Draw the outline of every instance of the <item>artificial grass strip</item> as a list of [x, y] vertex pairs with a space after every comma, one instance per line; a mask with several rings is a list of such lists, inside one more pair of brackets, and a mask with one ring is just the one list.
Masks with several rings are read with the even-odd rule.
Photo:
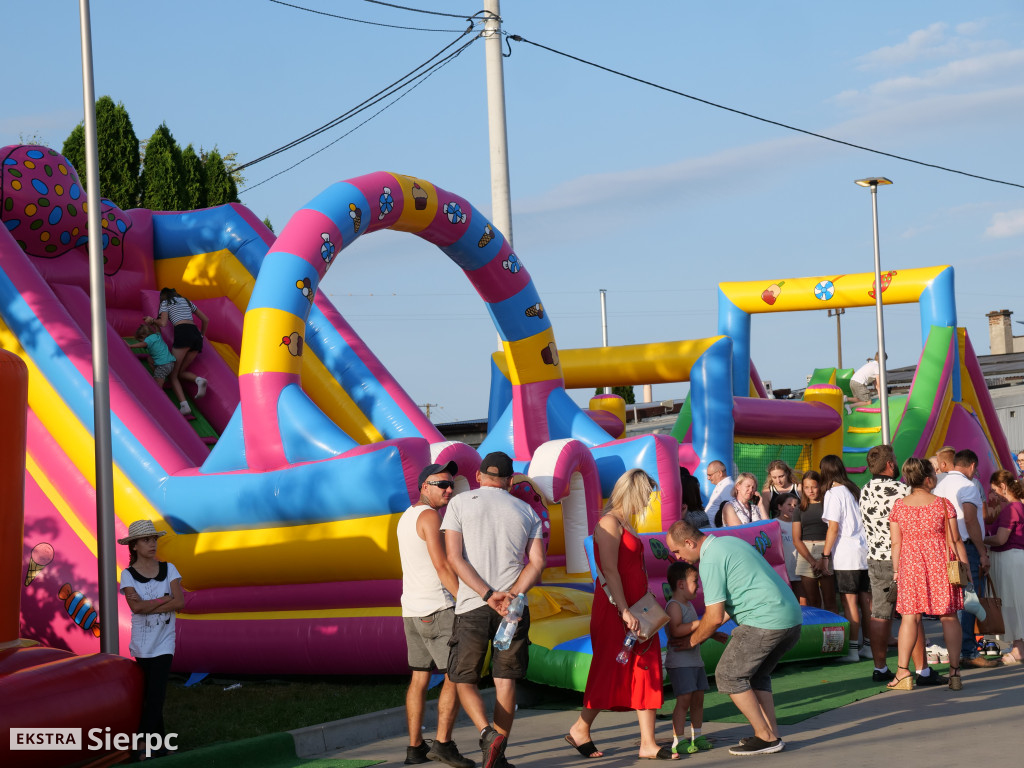
[[[825, 712], [880, 693], [886, 689], [886, 684], [872, 681], [873, 662], [868, 659], [851, 664], [830, 660], [784, 664], [771, 676], [777, 720], [780, 724], [791, 725]], [[747, 722], [726, 695], [713, 690], [705, 693], [704, 708], [704, 721], [723, 722]], [[667, 698], [659, 713], [661, 717], [670, 716], [675, 704], [675, 698]], [[666, 696], [672, 695], [667, 687]]]
[[238, 768], [243, 765], [247, 768], [363, 768], [379, 764], [382, 760], [314, 759], [303, 759], [296, 756], [294, 740], [290, 733], [277, 733], [237, 741], [217, 744], [161, 758], [158, 764], [163, 768]]

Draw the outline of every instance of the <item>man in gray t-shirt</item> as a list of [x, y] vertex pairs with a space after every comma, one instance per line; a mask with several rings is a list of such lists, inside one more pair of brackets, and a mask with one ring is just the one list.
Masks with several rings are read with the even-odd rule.
[[497, 451], [485, 457], [476, 476], [481, 488], [458, 495], [450, 502], [442, 524], [448, 559], [459, 579], [448, 669], [449, 678], [457, 684], [459, 699], [467, 714], [479, 730], [484, 768], [502, 764], [507, 737], [514, 720], [516, 680], [525, 676], [528, 660], [529, 608], [525, 608], [508, 650], [493, 650], [492, 667], [496, 696], [493, 728], [488, 720], [478, 686], [483, 663], [489, 646], [513, 598], [528, 591], [539, 579], [545, 564], [541, 520], [530, 506], [509, 493], [513, 472], [512, 459]]

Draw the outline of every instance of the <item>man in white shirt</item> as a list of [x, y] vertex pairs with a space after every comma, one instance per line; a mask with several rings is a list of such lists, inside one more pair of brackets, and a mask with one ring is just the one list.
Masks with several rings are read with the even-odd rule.
[[[964, 449], [955, 454], [952, 470], [937, 483], [933, 493], [949, 500], [956, 510], [959, 532], [966, 550], [973, 583], [979, 597], [985, 596], [985, 583], [983, 579], [990, 567], [987, 549], [983, 542], [984, 534], [983, 513], [984, 499], [972, 479], [978, 467], [978, 457], [972, 450]], [[999, 661], [980, 657], [974, 632], [975, 616], [969, 612], [960, 611], [960, 621], [962, 630], [961, 665], [969, 667], [992, 667], [998, 665]], [[951, 657], [956, 649], [949, 649]]]
[[734, 483], [732, 477], [728, 474], [725, 464], [721, 461], [715, 460], [709, 463], [706, 473], [707, 479], [715, 485], [704, 509], [712, 526], [719, 527], [715, 522], [716, 516], [722, 504], [727, 503], [730, 498]]
[[[459, 768], [472, 768], [474, 762], [462, 756], [452, 738], [452, 730], [459, 708], [456, 685], [447, 674], [449, 645], [454, 623], [454, 596], [458, 589], [458, 578], [447, 558], [442, 534], [440, 509], [449, 503], [454, 491], [454, 476], [458, 471], [456, 463], [451, 461], [444, 465], [429, 464], [419, 474], [419, 499], [399, 519], [397, 534], [403, 576], [402, 613], [407, 646], [407, 655], [412, 677], [406, 699], [407, 722], [410, 740], [405, 761], [407, 765], [437, 761]], [[438, 717], [436, 738], [429, 747], [422, 737], [422, 725], [432, 666], [445, 676], [437, 705]]]

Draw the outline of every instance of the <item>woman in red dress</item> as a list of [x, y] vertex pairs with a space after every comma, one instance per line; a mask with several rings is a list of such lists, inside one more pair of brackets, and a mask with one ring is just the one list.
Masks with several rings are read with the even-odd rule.
[[591, 740], [591, 726], [601, 710], [636, 710], [641, 732], [639, 758], [673, 759], [671, 748], [659, 746], [655, 739], [656, 712], [663, 704], [661, 651], [659, 636], [637, 642], [626, 665], [616, 661], [628, 631], [637, 629], [640, 624], [627, 608], [648, 593], [648, 580], [644, 564], [644, 545], [636, 530], [642, 523], [651, 495], [656, 488], [654, 480], [640, 469], [634, 469], [621, 476], [613, 488], [608, 505], [594, 531], [595, 557], [606, 582], [603, 589], [599, 579], [595, 584], [591, 623], [592, 657], [581, 714], [565, 738], [585, 758], [604, 756]]
[[[961, 630], [956, 612], [963, 608], [963, 589], [949, 583], [947, 566], [952, 554], [963, 563], [967, 563], [967, 555], [957, 527], [955, 510], [949, 501], [931, 493], [936, 483], [935, 470], [929, 461], [910, 457], [903, 465], [902, 474], [912, 490], [908, 496], [895, 503], [889, 518], [892, 547], [893, 576], [898, 586], [896, 607], [902, 617], [898, 640], [898, 660], [897, 677], [886, 686], [891, 689], [910, 690], [913, 686], [913, 676], [908, 667], [912, 649], [922, 628], [921, 622], [923, 613], [940, 616], [946, 646], [952, 654], [961, 644]], [[958, 664], [954, 666], [951, 656], [948, 686], [953, 690], [963, 689]]]

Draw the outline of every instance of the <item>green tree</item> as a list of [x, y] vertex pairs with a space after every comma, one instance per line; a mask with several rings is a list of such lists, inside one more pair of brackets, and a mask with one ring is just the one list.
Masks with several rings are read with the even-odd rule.
[[182, 152], [182, 162], [184, 175], [185, 197], [185, 208], [189, 210], [203, 209], [208, 206], [206, 189], [202, 162], [190, 143]]
[[[126, 108], [122, 103], [115, 103], [110, 96], [103, 96], [96, 103], [96, 123], [101, 195], [123, 209], [135, 207], [139, 202], [139, 185], [140, 153], [139, 142]], [[66, 139], [61, 152], [77, 170], [84, 190], [87, 184], [87, 175], [84, 125], [80, 123]]]
[[84, 123], [79, 123], [71, 132], [64, 142], [61, 152], [64, 156], [79, 174], [83, 189], [86, 183], [85, 142]]
[[273, 233], [275, 231], [269, 217], [265, 217], [263, 220], [264, 225]]
[[177, 211], [186, 209], [185, 177], [184, 173], [182, 153], [166, 124], [162, 123], [146, 143], [145, 154], [141, 177], [142, 197], [142, 207], [157, 211]]
[[[627, 386], [616, 386], [612, 387], [612, 394], [618, 395], [622, 397], [627, 405], [635, 403], [635, 396], [632, 384]], [[603, 388], [599, 387], [594, 392], [598, 395], [603, 394]]]
[[233, 202], [239, 202], [235, 183], [220, 152], [214, 147], [204, 158], [203, 163], [208, 206], [215, 206]]

